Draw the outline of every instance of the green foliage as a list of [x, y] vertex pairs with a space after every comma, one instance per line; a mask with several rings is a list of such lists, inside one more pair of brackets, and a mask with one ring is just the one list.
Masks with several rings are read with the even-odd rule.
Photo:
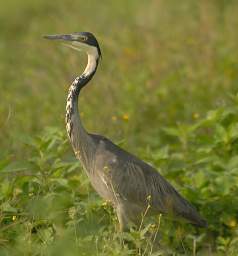
[[[203, 215], [207, 220], [209, 224], [209, 229], [206, 235], [213, 236], [215, 245], [219, 250], [227, 253], [229, 250], [229, 255], [236, 255], [238, 247], [237, 240], [238, 225], [237, 221], [238, 217], [238, 202], [237, 198], [238, 190], [238, 174], [237, 170], [238, 164], [238, 134], [237, 130], [238, 122], [238, 113], [237, 96], [234, 96], [232, 105], [228, 107], [221, 107], [207, 113], [206, 117], [191, 125], [179, 125], [176, 127], [163, 129], [166, 136], [176, 138], [176, 141], [170, 145], [170, 149], [166, 156], [166, 161], [162, 158], [164, 162], [164, 174], [182, 184], [181, 190], [186, 197], [196, 205], [197, 205]], [[157, 161], [162, 161], [159, 157]]]

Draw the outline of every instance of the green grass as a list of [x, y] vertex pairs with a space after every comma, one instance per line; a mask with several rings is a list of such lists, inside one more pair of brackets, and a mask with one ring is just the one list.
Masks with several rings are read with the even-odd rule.
[[[132, 1], [64, 1], [52, 2], [46, 1], [12, 0], [0, 5], [0, 28], [2, 36], [0, 40], [0, 88], [1, 92], [0, 115], [0, 222], [0, 255], [234, 255], [238, 255], [238, 174], [238, 126], [238, 100], [237, 96], [238, 74], [238, 20], [237, 16], [238, 6], [236, 0], [184, 1], [166, 0]], [[116, 217], [112, 209], [95, 194], [75, 158], [67, 139], [64, 124], [65, 101], [68, 87], [74, 77], [82, 72], [86, 62], [86, 56], [66, 48], [60, 44], [42, 40], [42, 34], [75, 32], [73, 31], [92, 31], [97, 37], [104, 55], [96, 76], [80, 96], [80, 111], [85, 125], [89, 131], [105, 135], [128, 150], [154, 165], [178, 190], [196, 206], [209, 223], [208, 230], [197, 230], [190, 226], [167, 220], [165, 216], [151, 220], [146, 219], [142, 229], [123, 234], [118, 233]], [[130, 245], [123, 245], [121, 235], [130, 240]], [[153, 244], [153, 237], [158, 231], [158, 237]]]

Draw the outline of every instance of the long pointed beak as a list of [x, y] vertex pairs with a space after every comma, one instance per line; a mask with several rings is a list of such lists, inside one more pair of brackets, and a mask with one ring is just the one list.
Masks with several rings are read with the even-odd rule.
[[76, 38], [74, 35], [70, 34], [66, 34], [62, 35], [45, 35], [43, 36], [45, 39], [56, 40], [73, 41], [77, 39]]

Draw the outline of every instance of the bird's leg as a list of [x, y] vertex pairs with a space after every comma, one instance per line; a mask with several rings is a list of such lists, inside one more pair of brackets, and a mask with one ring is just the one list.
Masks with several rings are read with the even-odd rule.
[[120, 240], [120, 244], [122, 247], [126, 246], [130, 249], [133, 250], [137, 249], [135, 247], [135, 244], [131, 241], [125, 238], [123, 233], [126, 232], [130, 232], [130, 225], [132, 224], [127, 216], [123, 206], [118, 206], [116, 209], [117, 216], [119, 221], [119, 228], [120, 232], [119, 236]]
[[119, 223], [119, 228], [120, 232], [123, 232], [128, 231], [129, 220], [128, 219], [126, 216], [126, 215], [122, 207], [120, 206], [119, 205], [116, 209], [116, 211]]

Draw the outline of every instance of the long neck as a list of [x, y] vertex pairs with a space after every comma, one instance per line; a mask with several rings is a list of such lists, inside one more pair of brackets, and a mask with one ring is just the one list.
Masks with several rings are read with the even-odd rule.
[[78, 97], [81, 90], [91, 79], [95, 73], [98, 65], [98, 56], [94, 54], [88, 54], [88, 63], [86, 68], [82, 75], [76, 78], [69, 88], [66, 107], [66, 129], [71, 143], [76, 156], [76, 157], [80, 159], [85, 169], [89, 169], [90, 160], [91, 160], [94, 153], [95, 147], [94, 143], [90, 135], [87, 133], [82, 124], [78, 109]]

